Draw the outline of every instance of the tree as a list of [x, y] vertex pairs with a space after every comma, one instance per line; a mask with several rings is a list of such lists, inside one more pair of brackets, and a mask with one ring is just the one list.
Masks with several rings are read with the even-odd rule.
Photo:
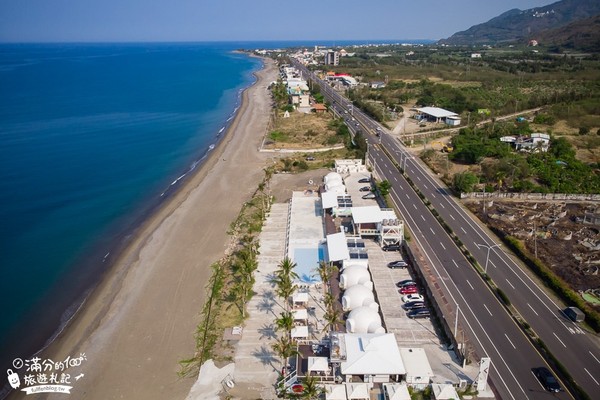
[[273, 343], [272, 348], [282, 360], [282, 366], [287, 366], [287, 360], [291, 357], [295, 355], [299, 354], [296, 345], [288, 335], [284, 335], [276, 339], [275, 343]]
[[461, 173], [456, 174], [453, 179], [453, 186], [456, 191], [462, 193], [468, 192], [472, 192], [475, 184], [478, 183], [478, 178], [471, 172], [466, 171]]
[[294, 318], [292, 312], [288, 311], [283, 311], [280, 315], [275, 321], [276, 329], [282, 331], [289, 336], [291, 331], [294, 326]]
[[319, 382], [315, 376], [306, 376], [302, 384], [303, 386], [303, 391], [301, 397], [308, 400], [319, 399], [322, 394], [323, 394], [324, 390], [320, 385], [319, 387]]
[[336, 330], [338, 324], [343, 322], [342, 319], [342, 313], [340, 309], [333, 307], [328, 307], [326, 311], [323, 316], [323, 319], [327, 322], [323, 328], [324, 331], [328, 330], [332, 331]]
[[384, 196], [388, 195], [391, 187], [390, 181], [384, 180], [378, 183], [378, 188], [382, 196]]

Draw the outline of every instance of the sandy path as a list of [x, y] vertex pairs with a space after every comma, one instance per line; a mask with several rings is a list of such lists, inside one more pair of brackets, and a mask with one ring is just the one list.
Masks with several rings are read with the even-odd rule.
[[[276, 78], [277, 71], [272, 61], [266, 60], [266, 68], [258, 72], [259, 81], [244, 93], [244, 101], [224, 142], [216, 149], [206, 164], [169, 203], [147, 222], [105, 280], [98, 288], [68, 329], [41, 357], [57, 359], [85, 352], [88, 359], [82, 370], [86, 377], [74, 383], [71, 398], [100, 399], [172, 399], [185, 398], [195, 380], [177, 378], [178, 360], [192, 356], [195, 348], [193, 336], [205, 298], [205, 286], [211, 272], [209, 266], [222, 256], [228, 243], [227, 229], [242, 205], [255, 189], [263, 174], [262, 168], [268, 156], [259, 154], [257, 150], [266, 128], [270, 107], [270, 97], [265, 87]], [[64, 400], [64, 394], [55, 396]]]

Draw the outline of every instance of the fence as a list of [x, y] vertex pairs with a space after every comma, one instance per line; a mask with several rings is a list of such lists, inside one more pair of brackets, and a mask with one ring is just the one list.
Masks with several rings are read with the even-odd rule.
[[530, 200], [537, 201], [585, 201], [600, 202], [600, 194], [576, 194], [554, 193], [516, 193], [494, 192], [471, 192], [469, 193], [461, 193], [461, 199], [489, 199], [487, 200], [500, 199]]

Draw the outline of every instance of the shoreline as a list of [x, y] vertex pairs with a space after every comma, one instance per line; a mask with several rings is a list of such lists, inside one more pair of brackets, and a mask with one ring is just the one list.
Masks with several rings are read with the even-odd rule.
[[[254, 72], [255, 82], [242, 91], [241, 100], [234, 118], [225, 122], [227, 127], [212, 150], [208, 150], [206, 157], [174, 191], [166, 190], [167, 198], [133, 233], [109, 270], [58, 337], [42, 353], [41, 358], [59, 359], [85, 352], [88, 360], [84, 379], [73, 385], [73, 392], [88, 398], [124, 397], [165, 398], [185, 397], [193, 383], [192, 379], [177, 378], [178, 361], [193, 355], [195, 348], [193, 335], [205, 297], [205, 286], [211, 273], [209, 266], [223, 255], [228, 241], [226, 231], [247, 196], [254, 190], [263, 170], [246, 164], [263, 165], [266, 158], [256, 151], [269, 118], [270, 99], [265, 89], [276, 71], [272, 60], [264, 58], [262, 68]], [[231, 196], [225, 192], [212, 190], [216, 185], [236, 194]], [[224, 209], [222, 214], [213, 209]]]

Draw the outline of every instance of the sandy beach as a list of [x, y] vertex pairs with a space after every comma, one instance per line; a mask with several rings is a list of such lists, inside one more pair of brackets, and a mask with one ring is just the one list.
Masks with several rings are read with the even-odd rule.
[[[205, 287], [211, 272], [210, 265], [223, 256], [229, 242], [226, 231], [263, 176], [263, 167], [269, 156], [259, 154], [258, 148], [268, 123], [271, 101], [267, 85], [276, 78], [277, 70], [272, 60], [266, 59], [264, 68], [257, 73], [258, 81], [244, 92], [241, 106], [226, 136], [202, 167], [174, 196], [139, 229], [131, 243], [64, 332], [40, 357], [56, 360], [85, 353], [87, 359], [80, 370], [86, 375], [74, 383], [70, 398], [84, 399], [181, 399], [186, 397], [196, 378], [179, 379], [177, 375], [179, 361], [195, 354], [194, 334], [205, 299]], [[64, 393], [48, 397], [65, 399]]]

